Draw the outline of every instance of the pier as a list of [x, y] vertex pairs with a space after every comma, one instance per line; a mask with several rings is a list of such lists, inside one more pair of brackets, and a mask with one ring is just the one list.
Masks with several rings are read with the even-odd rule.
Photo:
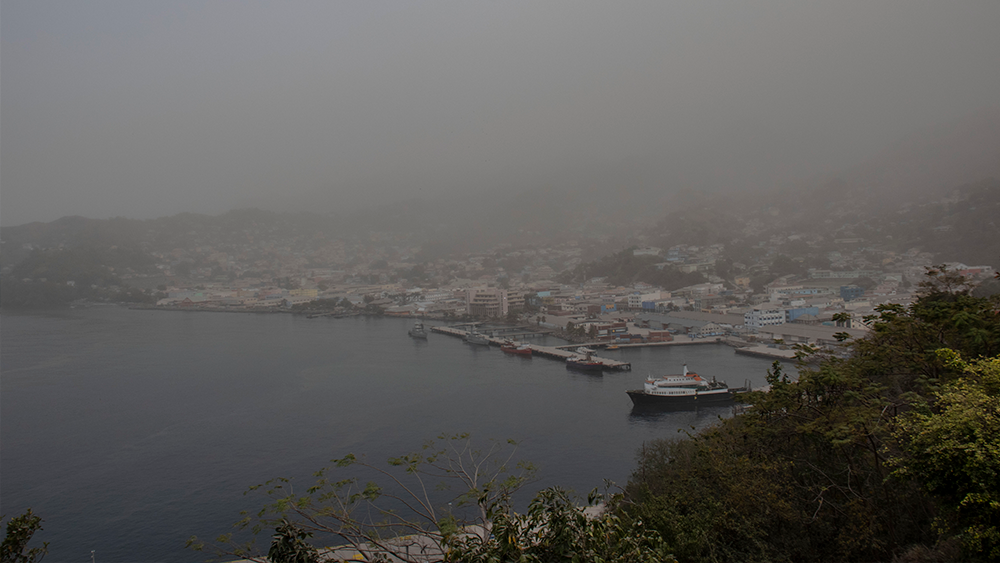
[[[543, 356], [565, 362], [568, 358], [579, 355], [574, 352], [563, 348], [578, 348], [582, 345], [562, 346], [558, 347], [529, 344], [533, 355]], [[613, 371], [628, 371], [632, 369], [630, 363], [599, 357], [591, 355], [592, 359], [603, 363], [603, 369]], [[453, 326], [432, 326], [430, 331], [457, 337], [463, 337], [468, 333], [466, 329]], [[517, 333], [507, 332], [500, 332], [499, 337], [493, 335], [494, 331], [487, 331], [483, 333], [492, 346], [499, 346], [507, 339]]]
[[[717, 344], [723, 342], [716, 337], [711, 339], [677, 340], [661, 342], [619, 343], [614, 344], [620, 349], [646, 347], [679, 346]], [[566, 349], [583, 347], [594, 348], [600, 348], [608, 346], [610, 343], [605, 341], [588, 343], [563, 345], [558, 346], [557, 348]]]

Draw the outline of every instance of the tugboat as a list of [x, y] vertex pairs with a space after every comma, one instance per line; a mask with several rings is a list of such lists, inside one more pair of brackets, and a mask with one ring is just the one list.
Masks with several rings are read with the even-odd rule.
[[408, 331], [408, 335], [413, 338], [426, 340], [428, 336], [424, 326], [422, 322], [417, 321], [412, 328]]
[[604, 367], [603, 363], [593, 359], [592, 355], [593, 351], [585, 348], [582, 348], [577, 351], [585, 355], [581, 356], [574, 356], [567, 359], [566, 364], [567, 369], [590, 372], [602, 372]]
[[689, 372], [685, 363], [683, 373], [678, 375], [666, 375], [660, 378], [647, 378], [643, 389], [627, 391], [635, 407], [690, 408], [701, 406], [724, 406], [732, 404], [735, 392], [745, 392], [746, 388], [730, 389], [726, 383], [717, 381], [714, 377], [706, 379], [693, 372]]
[[501, 350], [506, 353], [531, 357], [532, 353], [532, 350], [528, 344], [515, 342], [512, 340], [506, 339], [501, 346]]

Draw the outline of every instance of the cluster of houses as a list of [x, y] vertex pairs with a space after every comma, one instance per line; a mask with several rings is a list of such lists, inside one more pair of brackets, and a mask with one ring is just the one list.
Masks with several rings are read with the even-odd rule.
[[[634, 248], [633, 255], [652, 258], [656, 267], [704, 273], [706, 282], [670, 291], [640, 282], [627, 287], [610, 285], [605, 278], [594, 278], [584, 283], [568, 284], [552, 281], [557, 271], [550, 264], [568, 267], [581, 261], [580, 249], [567, 244], [566, 248], [498, 251], [490, 257], [473, 256], [464, 261], [439, 260], [421, 265], [422, 287], [397, 273], [414, 270], [403, 252], [349, 270], [294, 266], [278, 287], [274, 277], [202, 280], [196, 288], [171, 288], [158, 305], [177, 308], [279, 310], [308, 308], [321, 299], [345, 308], [363, 308], [394, 316], [448, 319], [467, 318], [519, 320], [612, 342], [659, 342], [681, 337], [706, 338], [728, 335], [814, 342], [830, 338], [834, 332], [864, 330], [867, 317], [882, 303], [908, 304], [933, 257], [916, 251], [899, 254], [869, 250], [829, 253], [830, 269], [809, 269], [807, 275], [779, 277], [762, 288], [751, 284], [758, 266], [733, 262], [729, 279], [716, 276], [715, 264], [725, 250], [722, 244], [702, 247], [679, 245], [665, 250], [653, 247]], [[955, 263], [948, 268], [974, 280], [993, 275], [991, 266], [970, 266]]]

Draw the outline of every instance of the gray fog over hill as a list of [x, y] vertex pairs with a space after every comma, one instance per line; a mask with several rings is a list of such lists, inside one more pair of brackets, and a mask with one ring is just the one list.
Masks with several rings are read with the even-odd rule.
[[[221, 215], [183, 214], [153, 220], [65, 218], [1, 229], [4, 246], [2, 264], [9, 267], [26, 257], [30, 249], [82, 245], [134, 247], [162, 251], [208, 244], [280, 241], [306, 249], [336, 239], [367, 239], [373, 233], [384, 233], [423, 248], [420, 260], [485, 251], [501, 243], [532, 246], [553, 245], [572, 240], [604, 241], [607, 253], [636, 242], [661, 245], [722, 243], [735, 248], [773, 237], [808, 236], [816, 240], [857, 238], [865, 244], [904, 251], [914, 247], [933, 253], [941, 260], [958, 260], [973, 264], [1000, 263], [1000, 229], [995, 218], [1000, 216], [1000, 112], [993, 107], [910, 136], [846, 171], [787, 187], [753, 193], [708, 195], [695, 191], [661, 194], [631, 188], [609, 193], [596, 189], [578, 193], [553, 187], [485, 195], [443, 196], [384, 204], [349, 213], [282, 213], [252, 209], [234, 210]], [[614, 167], [604, 177], [614, 176]]]
[[[424, 218], [416, 200], [448, 214], [476, 216], [467, 229], [515, 226], [538, 232], [667, 213], [691, 194], [737, 194], [784, 188], [795, 191], [842, 170], [841, 181], [867, 189], [874, 184], [901, 189], [945, 188], [980, 179], [952, 177], [978, 166], [967, 145], [952, 144], [951, 168], [927, 160], [921, 150], [946, 155], [945, 147], [898, 145], [873, 169], [848, 170], [885, 146], [995, 103], [999, 88], [1000, 2], [847, 1], [815, 4], [779, 0], [741, 4], [719, 2], [285, 3], [168, 2], [44, 3], [10, 0], [0, 3], [0, 145], [1, 223], [10, 226], [66, 216], [153, 218], [185, 212], [215, 215], [238, 207], [347, 216], [377, 205], [394, 217], [393, 206]], [[919, 162], [895, 159], [893, 150], [901, 150]]]

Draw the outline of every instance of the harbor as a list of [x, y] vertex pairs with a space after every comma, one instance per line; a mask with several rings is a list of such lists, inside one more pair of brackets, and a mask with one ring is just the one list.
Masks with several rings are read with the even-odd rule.
[[[533, 354], [564, 362], [570, 358], [580, 355], [574, 351], [582, 345], [550, 346], [544, 346], [533, 344], [528, 344]], [[491, 346], [500, 346], [514, 335], [523, 336], [547, 334], [541, 331], [533, 332], [497, 329], [489, 331], [483, 335]], [[601, 363], [604, 369], [611, 371], [631, 371], [631, 363], [611, 359], [592, 356], [593, 360]], [[459, 325], [455, 326], [432, 326], [430, 331], [462, 338], [469, 332], [465, 327], [470, 325]]]

